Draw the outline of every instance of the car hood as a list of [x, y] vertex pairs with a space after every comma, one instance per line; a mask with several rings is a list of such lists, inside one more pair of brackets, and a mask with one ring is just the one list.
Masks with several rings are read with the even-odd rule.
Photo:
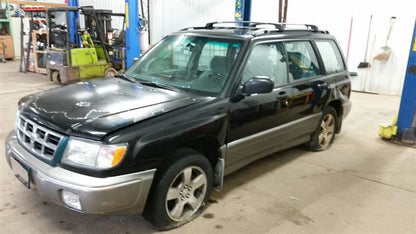
[[19, 103], [20, 113], [48, 127], [66, 134], [71, 135], [94, 138], [100, 138], [108, 133], [131, 124], [163, 114], [201, 101], [206, 98], [191, 95], [184, 92], [178, 92], [165, 89], [150, 87], [116, 78], [105, 78], [86, 82], [81, 82], [63, 87], [53, 89], [24, 97]]

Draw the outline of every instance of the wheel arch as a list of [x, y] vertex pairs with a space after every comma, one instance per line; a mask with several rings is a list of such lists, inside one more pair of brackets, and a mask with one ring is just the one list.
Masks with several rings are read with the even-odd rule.
[[163, 173], [163, 168], [165, 168], [170, 164], [174, 163], [177, 159], [183, 155], [197, 153], [208, 159], [209, 162], [214, 173], [213, 184], [214, 182], [214, 189], [218, 190], [222, 190], [222, 185], [224, 173], [224, 160], [222, 160], [222, 156], [220, 148], [220, 144], [217, 139], [218, 138], [207, 136], [202, 137], [190, 140], [177, 145], [168, 147], [169, 149], [162, 150], [168, 154], [158, 163], [156, 172], [155, 177], [160, 176], [160, 173]]
[[344, 112], [341, 100], [333, 100], [327, 105], [334, 108], [337, 114], [337, 120], [336, 133], [339, 133], [341, 130], [343, 116]]
[[179, 148], [188, 148], [193, 150], [208, 158], [214, 170], [219, 157], [220, 158], [221, 158], [221, 154], [219, 150], [220, 149], [220, 145], [218, 141], [213, 137], [202, 137], [185, 143], [179, 146]]

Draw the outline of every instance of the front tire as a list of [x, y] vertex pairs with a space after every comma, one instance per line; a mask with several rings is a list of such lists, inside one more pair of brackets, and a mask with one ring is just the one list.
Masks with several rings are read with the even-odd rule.
[[332, 144], [334, 140], [336, 132], [336, 128], [338, 123], [338, 116], [336, 111], [332, 106], [328, 106], [323, 112], [320, 124], [317, 129], [313, 134], [311, 140], [307, 144], [308, 149], [315, 152], [322, 151], [328, 149]]
[[108, 67], [110, 68], [105, 69], [104, 73], [104, 77], [113, 77], [117, 75], [118, 74], [117, 70], [112, 67]]
[[210, 192], [212, 188], [212, 183], [213, 173], [211, 165], [207, 158], [196, 152], [189, 150], [181, 150], [176, 153], [163, 165], [158, 170], [143, 215], [146, 220], [157, 229], [162, 230], [168, 230], [182, 225], [192, 220], [200, 215], [209, 197]]
[[53, 71], [51, 75], [52, 81], [57, 84], [62, 84], [59, 71]]

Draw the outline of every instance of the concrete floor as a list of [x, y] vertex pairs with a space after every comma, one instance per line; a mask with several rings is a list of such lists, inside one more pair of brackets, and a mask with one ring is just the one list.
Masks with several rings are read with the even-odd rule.
[[[225, 189], [221, 192], [213, 192], [209, 205], [201, 217], [170, 233], [412, 233], [416, 233], [416, 149], [395, 145], [380, 139], [377, 134], [379, 124], [390, 122], [398, 110], [400, 98], [395, 96], [388, 96], [352, 93], [353, 108], [351, 113], [344, 123], [342, 133], [336, 137], [334, 145], [327, 152], [311, 153], [299, 147], [271, 155], [240, 170], [225, 178]], [[29, 73], [25, 75], [18, 72], [18, 61], [0, 64], [0, 126], [0, 224], [0, 233], [151, 233], [155, 232], [143, 219], [140, 215], [130, 216], [114, 216], [110, 217], [83, 215], [43, 201], [35, 191], [26, 189], [12, 174], [4, 158], [4, 140], [9, 131], [13, 128], [18, 99], [27, 94], [55, 87], [44, 75]]]

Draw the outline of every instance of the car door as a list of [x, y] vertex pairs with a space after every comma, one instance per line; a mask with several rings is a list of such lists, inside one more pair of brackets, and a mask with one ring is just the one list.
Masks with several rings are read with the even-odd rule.
[[304, 40], [306, 41], [288, 41], [284, 43], [289, 65], [289, 81], [292, 87], [293, 96], [291, 106], [291, 121], [297, 121], [298, 123], [293, 130], [297, 132], [296, 139], [307, 141], [310, 136], [316, 129], [319, 123], [321, 117], [321, 113], [327, 102], [330, 96], [330, 87], [332, 80], [326, 76], [318, 57], [314, 44], [310, 41]]
[[270, 93], [247, 96], [240, 100], [230, 104], [229, 119], [229, 129], [227, 139], [227, 146], [226, 169], [236, 169], [260, 157], [270, 154], [276, 150], [280, 144], [284, 143], [284, 136], [279, 140], [280, 126], [286, 124], [290, 119], [287, 113], [289, 112], [292, 95], [292, 90], [288, 81], [287, 62], [284, 51], [283, 43], [279, 42], [268, 42], [254, 45], [247, 59], [241, 75], [241, 84], [245, 83], [251, 78], [258, 76], [268, 76], [274, 83], [274, 89]]

